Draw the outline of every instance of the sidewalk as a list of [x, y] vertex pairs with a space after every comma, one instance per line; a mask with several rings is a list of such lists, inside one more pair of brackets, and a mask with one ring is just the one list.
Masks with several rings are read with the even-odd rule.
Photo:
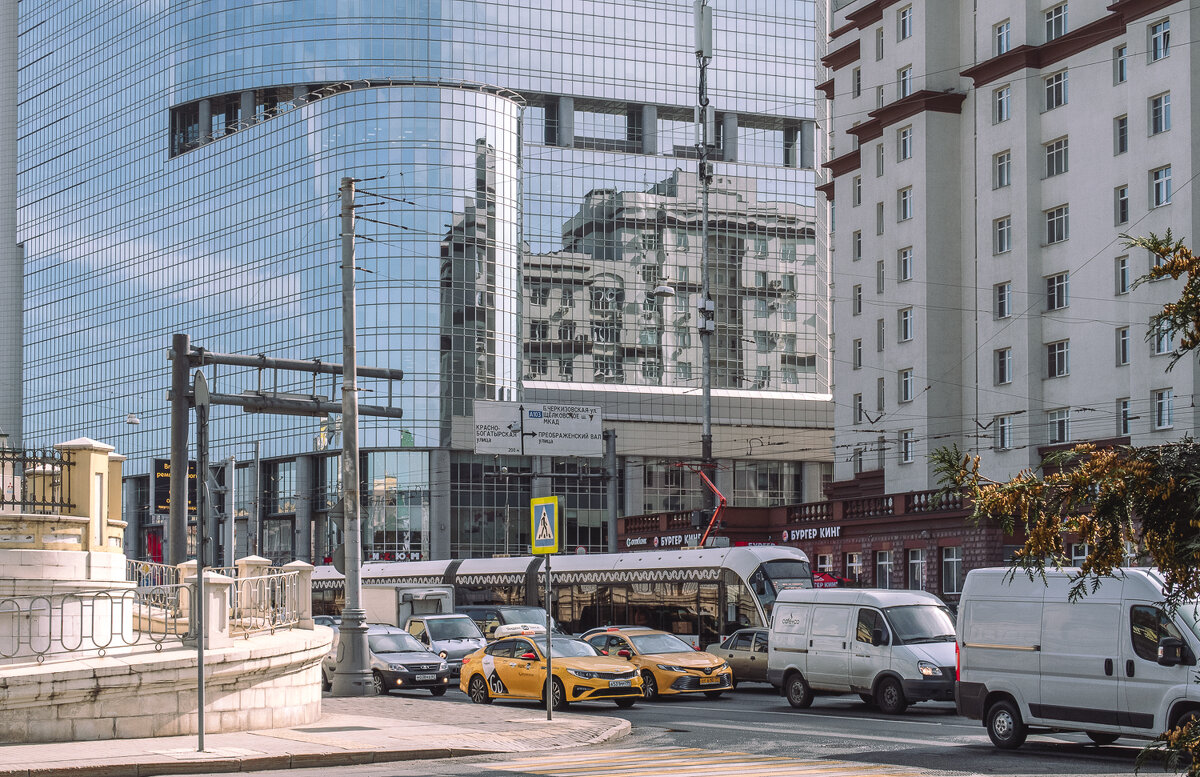
[[206, 752], [196, 752], [197, 736], [0, 746], [0, 777], [144, 777], [148, 775], [213, 773], [377, 763], [498, 753], [530, 753], [599, 743], [627, 735], [631, 724], [620, 718], [555, 711], [553, 722], [546, 722], [545, 713], [527, 706], [499, 703], [487, 706], [455, 704], [418, 696], [336, 698], [324, 697], [320, 721], [292, 728], [205, 735]]

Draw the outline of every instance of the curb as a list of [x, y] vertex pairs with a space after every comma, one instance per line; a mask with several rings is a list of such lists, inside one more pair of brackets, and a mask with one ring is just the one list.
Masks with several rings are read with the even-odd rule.
[[[349, 751], [272, 755], [258, 755], [223, 758], [160, 761], [120, 764], [102, 764], [24, 769], [0, 769], [0, 777], [153, 777], [160, 775], [232, 773], [302, 768], [313, 768], [376, 764], [405, 761], [440, 759], [519, 752], [515, 751], [462, 748], [434, 748], [425, 750], [408, 749], [388, 750], [365, 749]], [[631, 730], [630, 721], [618, 718], [616, 723], [591, 738], [549, 748], [555, 750], [595, 745], [628, 735]]]

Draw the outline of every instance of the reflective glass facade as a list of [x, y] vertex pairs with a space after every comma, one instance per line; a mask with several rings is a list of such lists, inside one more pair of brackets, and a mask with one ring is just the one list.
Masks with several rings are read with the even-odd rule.
[[[25, 250], [25, 438], [32, 445], [86, 435], [115, 444], [135, 476], [168, 451], [167, 348], [175, 331], [214, 351], [341, 361], [338, 186], [341, 176], [360, 177], [358, 240], [359, 363], [403, 369], [403, 382], [364, 381], [363, 402], [401, 406], [403, 421], [362, 420], [365, 557], [401, 558], [522, 552], [534, 479], [563, 496], [569, 544], [602, 551], [607, 541], [601, 461], [513, 460], [504, 478], [495, 459], [473, 454], [472, 411], [476, 400], [567, 401], [599, 405], [618, 430], [622, 513], [664, 500], [643, 494], [643, 470], [665, 458], [698, 456], [700, 229], [692, 110], [696, 87], [691, 3], [482, 0], [99, 1], [50, 0], [20, 7], [19, 237]], [[710, 245], [717, 328], [712, 359], [717, 449], [730, 495], [774, 502], [815, 477], [829, 453], [812, 436], [828, 438], [828, 277], [815, 252], [812, 156], [814, 2], [750, 0], [718, 4], [710, 94], [716, 113]], [[327, 516], [335, 492], [340, 431], [335, 422], [217, 410], [211, 430], [213, 458], [234, 454], [243, 465], [255, 440], [266, 463], [253, 493], [240, 481], [238, 515], [247, 515], [252, 552], [323, 560], [340, 537]], [[223, 394], [260, 389], [340, 397], [337, 381], [223, 368], [208, 377]], [[751, 488], [758, 466], [786, 474], [787, 487]], [[694, 479], [677, 485], [679, 504], [700, 498]], [[676, 294], [664, 300], [646, 293], [665, 282]]]

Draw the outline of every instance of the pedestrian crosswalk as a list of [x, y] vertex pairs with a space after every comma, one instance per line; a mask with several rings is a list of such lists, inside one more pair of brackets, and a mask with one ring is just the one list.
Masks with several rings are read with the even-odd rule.
[[827, 777], [920, 777], [921, 773], [910, 768], [830, 760], [810, 760], [695, 748], [663, 747], [564, 753], [485, 764], [489, 770], [559, 777], [655, 777], [674, 775], [702, 774], [706, 777]]

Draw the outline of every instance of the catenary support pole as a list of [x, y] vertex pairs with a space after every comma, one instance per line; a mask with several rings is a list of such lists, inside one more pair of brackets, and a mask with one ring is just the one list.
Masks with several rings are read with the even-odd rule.
[[223, 541], [224, 553], [223, 565], [227, 567], [232, 566], [236, 557], [236, 525], [236, 496], [237, 474], [236, 458], [231, 455], [225, 460], [225, 521]]
[[[712, 172], [709, 159], [711, 114], [707, 88], [707, 71], [712, 55], [712, 10], [705, 0], [695, 0], [696, 55], [699, 68], [697, 117], [701, 127], [700, 133], [698, 175], [701, 188], [701, 266], [702, 284], [700, 304], [702, 308], [699, 318], [702, 353], [702, 468], [713, 478], [715, 466], [712, 441], [712, 374], [711, 357], [712, 339], [715, 329], [715, 309], [712, 298], [709, 235], [709, 206]], [[706, 489], [704, 504], [711, 509], [712, 496]]]
[[[197, 469], [196, 574], [195, 598], [192, 609], [194, 616], [197, 653], [197, 721], [198, 751], [205, 751], [205, 646], [206, 628], [204, 611], [205, 595], [204, 578], [209, 539], [206, 529], [211, 505], [207, 474], [209, 461], [208, 444], [208, 415], [209, 407], [207, 401], [196, 402], [197, 446]], [[203, 386], [205, 380], [203, 374], [197, 371], [197, 386]]]
[[172, 341], [170, 440], [170, 504], [167, 531], [167, 565], [177, 566], [185, 561], [187, 555], [188, 494], [188, 435], [190, 398], [189, 336], [185, 334], [174, 334]]
[[345, 176], [341, 181], [341, 256], [343, 324], [343, 372], [342, 405], [343, 439], [341, 470], [344, 505], [345, 583], [346, 598], [341, 621], [338, 656], [332, 689], [334, 696], [363, 696], [373, 691], [369, 666], [364, 609], [361, 605], [361, 509], [359, 468], [355, 288], [354, 203], [354, 179]]
[[618, 515], [618, 478], [615, 430], [607, 430], [603, 432], [605, 442], [606, 482], [606, 497], [608, 514], [607, 523], [607, 551], [612, 554], [618, 551], [617, 541]]

